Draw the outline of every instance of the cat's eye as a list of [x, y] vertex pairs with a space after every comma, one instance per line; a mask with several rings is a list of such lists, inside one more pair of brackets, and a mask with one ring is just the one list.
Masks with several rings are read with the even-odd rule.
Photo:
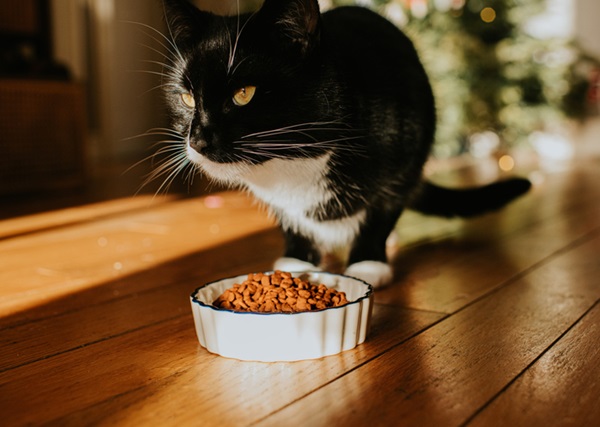
[[194, 97], [191, 93], [187, 92], [185, 92], [181, 94], [182, 103], [183, 102], [187, 107], [191, 108], [195, 108], [195, 101]]
[[245, 86], [238, 89], [234, 92], [233, 97], [233, 101], [236, 106], [244, 106], [248, 104], [253, 98], [256, 91], [256, 86]]

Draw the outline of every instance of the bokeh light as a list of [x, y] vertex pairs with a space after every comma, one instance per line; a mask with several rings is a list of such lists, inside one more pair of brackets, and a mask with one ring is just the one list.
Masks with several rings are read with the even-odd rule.
[[496, 18], [496, 11], [491, 7], [486, 7], [481, 10], [480, 15], [481, 19], [485, 22], [488, 23], [492, 23]]
[[510, 171], [514, 168], [515, 164], [514, 158], [509, 155], [502, 155], [498, 161], [498, 165], [501, 170], [506, 172]]

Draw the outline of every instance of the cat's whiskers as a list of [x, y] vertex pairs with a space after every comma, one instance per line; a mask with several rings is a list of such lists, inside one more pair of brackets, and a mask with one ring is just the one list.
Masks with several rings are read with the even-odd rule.
[[229, 74], [234, 61], [235, 54], [239, 37], [240, 29], [239, 31], [240, 23], [240, 7], [239, 0], [237, 0], [236, 3], [237, 8], [236, 15], [237, 13], [236, 30], [236, 39], [235, 43], [236, 44], [232, 43], [231, 33], [227, 27], [227, 32], [229, 43], [229, 52], [228, 65], [227, 70]]
[[151, 174], [149, 182], [161, 176], [166, 175], [163, 181], [155, 193], [156, 196], [164, 190], [165, 194], [167, 192], [174, 180], [184, 169], [190, 165], [184, 154], [179, 153], [173, 156], [169, 162], [166, 162], [155, 170], [159, 173], [155, 173]]
[[170, 136], [178, 139], [176, 141], [160, 141], [157, 143], [168, 142], [180, 142], [184, 140], [180, 133], [174, 130], [167, 128], [151, 128], [141, 134], [126, 138], [123, 139], [124, 141], [131, 140], [147, 136], [156, 136], [154, 135]]
[[183, 175], [185, 180], [191, 185], [193, 177], [197, 170], [197, 166], [190, 161], [187, 155], [185, 138], [176, 130], [169, 128], [156, 127], [152, 128], [141, 134], [127, 139], [149, 136], [166, 136], [168, 139], [157, 141], [152, 144], [152, 150], [156, 149], [152, 154], [135, 163], [126, 170], [125, 173], [145, 162], [150, 162], [152, 169], [146, 176], [136, 193], [138, 193], [145, 187], [155, 180], [162, 178], [162, 182], [155, 192], [155, 196], [163, 192], [167, 193], [174, 180], [178, 175]]
[[159, 134], [170, 135], [176, 136], [182, 140], [184, 140], [184, 137], [177, 131], [171, 128], [157, 127], [155, 127], [150, 129], [146, 132], [154, 132]]
[[168, 87], [173, 87], [173, 89], [177, 89], [179, 92], [180, 88], [180, 85], [176, 85], [178, 84], [167, 82], [169, 83], [162, 83], [149, 89], [142, 93], [142, 95], [145, 95], [155, 90], [159, 89], [163, 89], [163, 90]]
[[260, 137], [272, 135], [289, 132], [296, 130], [301, 127], [300, 131], [317, 130], [337, 130], [339, 131], [344, 130], [348, 130], [351, 128], [349, 126], [342, 128], [333, 128], [328, 125], [337, 124], [344, 124], [343, 120], [333, 120], [335, 121], [312, 122], [308, 122], [295, 124], [279, 128], [262, 131], [248, 134], [242, 137], [242, 139], [254, 137]]
[[315, 142], [310, 142], [304, 143], [291, 140], [273, 140], [269, 139], [267, 143], [263, 140], [235, 141], [242, 146], [279, 150], [295, 149], [311, 147], [334, 148], [352, 150], [356, 152], [362, 151], [354, 147], [348, 147], [337, 144], [339, 142], [364, 138], [361, 136], [355, 136], [351, 137], [344, 137], [327, 140], [315, 140]]
[[145, 33], [147, 36], [154, 40], [170, 54], [170, 57], [162, 52], [148, 46], [145, 46], [157, 52], [175, 64], [175, 60], [172, 58], [177, 58], [183, 65], [185, 61], [181, 52], [176, 44], [173, 40], [173, 36], [168, 23], [167, 26], [169, 32], [170, 38], [157, 29], [147, 24], [141, 22], [131, 21], [124, 21], [127, 23], [137, 25], [152, 31], [161, 37], [160, 39], [148, 33]]
[[142, 44], [142, 46], [164, 58], [164, 61], [156, 60], [143, 60], [142, 62], [149, 64], [154, 64], [160, 66], [161, 70], [135, 70], [133, 71], [159, 76], [161, 79], [161, 83], [147, 90], [144, 94], [151, 92], [157, 89], [173, 88], [174, 91], [181, 91], [181, 86], [178, 82], [184, 79], [187, 80], [191, 87], [193, 88], [191, 81], [185, 73], [185, 67], [186, 61], [175, 40], [169, 22], [167, 24], [168, 36], [159, 30], [145, 23], [133, 21], [126, 21], [127, 23], [137, 25], [144, 29], [150, 31], [141, 31], [148, 37], [164, 50], [161, 50], [147, 44]]
[[179, 69], [182, 65], [177, 61], [178, 57], [171, 53], [168, 47], [164, 45], [161, 41], [149, 34], [144, 33], [153, 40], [167, 52], [167, 53], [147, 44], [141, 44], [141, 46], [159, 55], [162, 60], [158, 61], [151, 61], [147, 60], [143, 61], [157, 64], [164, 68], [170, 67], [174, 73], [174, 74], [181, 75]]
[[[340, 132], [355, 132], [349, 126], [339, 127], [345, 123], [341, 120], [334, 121], [312, 122], [301, 123], [264, 131], [247, 134], [234, 142], [234, 149], [269, 158], [284, 158], [282, 151], [290, 151], [296, 154], [309, 156], [311, 149], [315, 148], [351, 152], [357, 155], [367, 155], [360, 146], [342, 144], [342, 142], [364, 138], [362, 134], [346, 135], [339, 136]], [[323, 139], [323, 135], [329, 132], [339, 133], [333, 138]], [[305, 139], [299, 141], [299, 136]]]
[[[140, 189], [147, 185], [151, 182], [159, 178], [164, 177], [163, 181], [155, 192], [155, 195], [159, 194], [164, 190], [166, 193], [177, 176], [188, 167], [194, 167], [190, 163], [186, 155], [184, 150], [171, 150], [172, 152], [157, 165], [155, 166], [151, 173], [148, 174]], [[164, 153], [164, 150], [160, 150], [155, 154]], [[155, 156], [151, 156], [152, 160]]]
[[[178, 58], [181, 62], [182, 65], [186, 63], [180, 50], [176, 43], [169, 21], [167, 19], [167, 29], [170, 36], [167, 36], [157, 29], [149, 25], [141, 23], [139, 24], [153, 31], [165, 41], [167, 45], [163, 43], [159, 42], [171, 55]], [[167, 16], [165, 6], [163, 2], [163, 16]]]
[[169, 153], [178, 153], [182, 151], [182, 147], [180, 146], [173, 146], [172, 144], [168, 144], [168, 145], [162, 147], [157, 150], [156, 149], [155, 155], [159, 155]]
[[180, 74], [180, 70], [178, 69], [176, 65], [172, 65], [158, 61], [150, 60], [143, 60], [143, 62], [147, 63], [156, 64], [162, 66], [162, 67], [167, 69], [175, 75], [179, 75]]
[[[178, 64], [176, 60], [174, 59], [173, 55], [171, 55], [153, 47], [149, 45], [145, 44], [141, 44], [141, 46], [149, 50], [154, 52], [162, 57], [167, 62], [163, 62], [166, 64], [167, 63], [173, 64], [171, 65], [177, 66]], [[157, 42], [164, 50], [168, 50], [159, 40], [146, 33], [145, 32], [146, 35]]]
[[229, 74], [232, 75], [234, 75], [236, 72], [239, 66], [245, 62], [248, 57], [244, 58], [240, 61], [238, 63], [234, 68]]
[[163, 72], [156, 71], [150, 70], [133, 70], [133, 72], [136, 72], [148, 74], [155, 75], [159, 76], [163, 78], [168, 78], [172, 77], [168, 74], [166, 74]]
[[[282, 153], [278, 153], [266, 151], [258, 149], [252, 149], [236, 147], [244, 153], [257, 156], [266, 157], [270, 159], [278, 158], [283, 160], [290, 157]], [[238, 156], [250, 163], [252, 162], [250, 157]]]
[[[183, 72], [187, 63], [177, 43], [169, 22], [167, 19], [166, 24], [169, 37], [161, 32], [149, 26], [148, 27], [153, 30], [165, 40], [168, 45], [158, 42], [171, 54], [171, 63], [175, 68], [171, 75], [165, 76], [173, 81], [179, 81], [183, 78], [186, 79], [192, 91], [194, 86], [188, 75]], [[167, 15], [164, 2], [163, 5], [163, 11], [165, 17]], [[178, 58], [177, 62], [172, 58]]]
[[[143, 163], [150, 161], [152, 166], [154, 166], [154, 161], [157, 156], [166, 152], [171, 151], [175, 152], [184, 151], [183, 146], [178, 140], [161, 140], [163, 141], [158, 141], [152, 144], [151, 148], [153, 149], [160, 145], [167, 145], [166, 147], [162, 147], [158, 150], [154, 152], [150, 155], [138, 161], [126, 169], [124, 173], [126, 173]], [[164, 162], [165, 158], [160, 161]]]
[[239, 0], [237, 0], [237, 13], [236, 34], [235, 41], [232, 45], [231, 35], [230, 30], [227, 31], [229, 39], [229, 56], [227, 70], [227, 75], [233, 75], [243, 60], [238, 63], [235, 68], [232, 69], [235, 59], [239, 43], [239, 41], [244, 30], [248, 24], [250, 22], [257, 12], [254, 12], [244, 23], [240, 29], [240, 15]]
[[354, 154], [356, 156], [362, 156], [366, 157], [366, 153], [362, 151], [348, 147], [341, 146], [333, 144], [321, 144], [317, 146], [313, 144], [306, 144], [302, 145], [292, 143], [278, 146], [261, 145], [256, 145], [234, 146], [234, 149], [257, 156], [269, 159], [277, 158], [286, 159], [301, 157], [311, 158], [315, 156], [315, 148], [322, 150], [334, 151], [339, 153], [343, 151]]
[[227, 29], [229, 40], [229, 57], [228, 62], [227, 73], [230, 74], [231, 69], [233, 65], [241, 32], [240, 31], [240, 7], [239, 0], [236, 0], [237, 11], [236, 30], [236, 37], [235, 41], [232, 46], [231, 34], [229, 30]]

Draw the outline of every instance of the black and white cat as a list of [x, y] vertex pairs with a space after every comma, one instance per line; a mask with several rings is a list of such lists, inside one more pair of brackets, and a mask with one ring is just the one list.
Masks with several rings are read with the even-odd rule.
[[527, 179], [513, 179], [470, 190], [447, 190], [422, 181], [421, 174], [434, 138], [435, 120], [434, 100], [428, 79], [410, 40], [392, 24], [375, 13], [360, 7], [343, 7], [321, 14], [317, 0], [266, 0], [256, 13], [225, 17], [201, 11], [185, 0], [163, 0], [172, 44], [170, 62], [165, 67], [169, 77], [165, 85], [169, 109], [187, 157], [202, 173], [219, 182], [248, 190], [268, 207], [278, 220], [286, 238], [286, 254], [275, 263], [275, 268], [290, 271], [317, 269], [324, 254], [340, 248], [347, 248], [347, 273], [377, 286], [390, 282], [393, 272], [386, 259], [386, 240], [405, 207], [443, 216], [470, 216], [500, 207], [530, 188]]

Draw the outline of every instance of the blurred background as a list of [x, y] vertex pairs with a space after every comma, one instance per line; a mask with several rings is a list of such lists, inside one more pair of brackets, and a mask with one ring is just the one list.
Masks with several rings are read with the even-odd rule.
[[[151, 129], [169, 126], [159, 88], [165, 29], [160, 0], [0, 0], [0, 218], [142, 193], [165, 191], [192, 196], [220, 189], [198, 177], [193, 182], [177, 176], [168, 190], [162, 186], [162, 178], [141, 186], [153, 166], [152, 155], [161, 136], [144, 134]], [[600, 101], [600, 1], [591, 0], [321, 0], [322, 10], [354, 3], [376, 10], [407, 32], [414, 41], [432, 81], [437, 101], [439, 125], [434, 154], [435, 159], [472, 158], [518, 158], [514, 153], [525, 151], [548, 157], [569, 157], [575, 148], [571, 134], [583, 123], [597, 120]], [[200, 7], [222, 15], [256, 9], [262, 2], [258, 0], [196, 0]]]

